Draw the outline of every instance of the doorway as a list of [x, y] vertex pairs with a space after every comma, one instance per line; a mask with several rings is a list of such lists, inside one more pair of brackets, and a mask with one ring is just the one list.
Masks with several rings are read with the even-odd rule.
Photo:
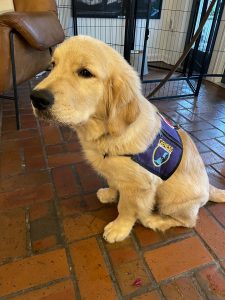
[[[217, 35], [219, 23], [218, 21], [221, 19], [221, 15], [222, 9], [220, 9], [222, 5], [222, 0], [217, 0], [217, 1], [213, 8], [211, 13], [208, 18], [204, 27], [201, 34], [193, 46], [188, 58], [189, 58], [189, 62], [188, 77], [201, 73], [207, 73], [209, 66], [214, 46], [215, 40]], [[195, 16], [193, 16], [193, 20], [190, 24], [192, 33], [191, 35], [192, 37], [198, 28], [200, 23], [206, 12], [212, 0], [199, 0], [193, 2], [194, 9], [195, 13]]]

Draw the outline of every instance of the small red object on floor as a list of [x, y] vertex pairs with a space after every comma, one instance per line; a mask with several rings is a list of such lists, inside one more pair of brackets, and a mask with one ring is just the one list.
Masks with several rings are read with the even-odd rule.
[[142, 282], [140, 278], [139, 278], [135, 279], [136, 280], [132, 283], [132, 287], [133, 286], [139, 287], [142, 286]]

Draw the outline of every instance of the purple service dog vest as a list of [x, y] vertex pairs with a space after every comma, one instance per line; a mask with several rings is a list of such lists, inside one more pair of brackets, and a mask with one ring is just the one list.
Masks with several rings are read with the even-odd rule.
[[161, 179], [166, 180], [175, 172], [181, 160], [183, 151], [183, 147], [181, 139], [178, 132], [176, 128], [171, 125], [163, 116], [159, 114], [161, 118], [161, 127], [160, 131], [151, 145], [147, 149], [145, 152], [137, 154], [131, 156], [132, 160], [139, 164], [150, 172], [160, 177]]

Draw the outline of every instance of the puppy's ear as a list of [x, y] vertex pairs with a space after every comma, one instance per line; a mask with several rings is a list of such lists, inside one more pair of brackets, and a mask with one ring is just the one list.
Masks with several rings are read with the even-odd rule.
[[[139, 113], [138, 98], [140, 94], [138, 83], [133, 80], [129, 81], [128, 79], [123, 80], [119, 77], [117, 78], [111, 79], [107, 89], [109, 89], [108, 94], [106, 105], [106, 109], [108, 118], [107, 127], [108, 125], [108, 131], [110, 135], [118, 136], [122, 134], [126, 127], [135, 121]], [[134, 84], [132, 87], [132, 83]]]

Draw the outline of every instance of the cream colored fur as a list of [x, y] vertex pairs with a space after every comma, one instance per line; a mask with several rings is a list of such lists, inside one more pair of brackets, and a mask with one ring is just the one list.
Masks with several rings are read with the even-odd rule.
[[13, 0], [1, 0], [0, 3], [0, 15], [7, 12], [10, 12], [14, 11], [14, 5]]
[[[39, 84], [35, 89], [48, 89], [54, 95], [55, 101], [52, 107], [46, 111], [39, 111], [35, 109], [35, 114], [39, 117], [70, 126], [77, 132], [86, 157], [89, 162], [98, 173], [105, 177], [109, 185], [109, 189], [100, 189], [97, 194], [100, 201], [104, 203], [118, 201], [118, 217], [106, 226], [104, 232], [104, 238], [111, 243], [125, 239], [138, 219], [145, 227], [163, 231], [173, 226], [179, 226], [194, 227], [199, 209], [210, 199], [217, 202], [225, 202], [225, 192], [209, 185], [208, 177], [202, 160], [194, 144], [188, 134], [183, 131], [179, 130], [183, 143], [184, 150], [181, 162], [177, 170], [167, 181], [163, 181], [140, 166], [129, 158], [121, 155], [139, 153], [144, 151], [153, 141], [160, 128], [160, 121], [156, 107], [144, 98], [141, 93], [141, 85], [137, 74], [127, 62], [114, 50], [105, 44], [90, 37], [79, 36], [68, 39], [56, 49], [53, 57], [55, 66], [50, 75]], [[94, 77], [85, 78], [79, 74], [82, 69], [87, 69]], [[157, 206], [157, 213], [152, 212]], [[104, 157], [107, 152], [108, 156]]]

